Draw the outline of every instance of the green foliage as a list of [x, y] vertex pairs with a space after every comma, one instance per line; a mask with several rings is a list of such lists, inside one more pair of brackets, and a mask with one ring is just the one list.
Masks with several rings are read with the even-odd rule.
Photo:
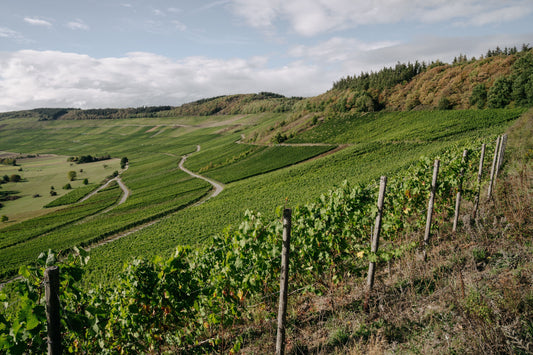
[[504, 110], [486, 110], [482, 111], [468, 110], [426, 111], [402, 112], [388, 112], [370, 113], [365, 115], [355, 114], [348, 114], [323, 123], [313, 129], [302, 133], [289, 141], [297, 143], [302, 142], [354, 143], [397, 142], [434, 142], [443, 141], [463, 135], [470, 135], [470, 137], [481, 137], [479, 134], [481, 130], [495, 128], [519, 117], [526, 110], [520, 109]]
[[9, 220], [8, 216], [4, 215], [2, 215], [1, 218], [1, 222], [7, 222]]
[[533, 106], [533, 49], [527, 52], [522, 54], [512, 66], [513, 75], [512, 92], [512, 97], [516, 104], [522, 106]]
[[97, 156], [86, 155], [71, 157], [69, 157], [67, 161], [71, 162], [75, 162], [77, 164], [82, 164], [89, 163], [111, 159], [110, 155], [106, 154], [107, 155]]
[[75, 180], [77, 175], [76, 171], [69, 171], [67, 175], [69, 180], [69, 181], [73, 181]]
[[507, 77], [501, 77], [495, 81], [493, 86], [489, 89], [487, 99], [487, 104], [489, 108], [503, 108], [507, 106], [511, 102], [512, 98], [511, 96], [512, 92], [512, 81]]
[[19, 182], [23, 179], [22, 178], [20, 175], [16, 174], [12, 174], [9, 178], [9, 182]]
[[[32, 261], [41, 251], [50, 248], [64, 250], [72, 247], [87, 239], [86, 233], [95, 232], [83, 224], [75, 224], [89, 216], [93, 215], [115, 203], [120, 194], [120, 189], [116, 188], [100, 193], [83, 204], [76, 204], [39, 217], [24, 221], [1, 229], [2, 238], [0, 242], [0, 279], [4, 280], [9, 276], [13, 276], [19, 267]], [[65, 227], [70, 225], [76, 225], [79, 229], [69, 232], [63, 232]]]
[[83, 180], [83, 184], [85, 185], [88, 185], [89, 183], [88, 178], [86, 178]]
[[348, 76], [334, 83], [333, 88], [336, 89], [352, 89], [364, 91], [370, 88], [381, 90], [392, 87], [397, 84], [411, 80], [415, 76], [426, 70], [428, 64], [424, 63], [419, 63], [418, 61], [413, 64], [411, 63], [405, 64], [400, 62], [393, 67], [384, 68], [374, 73], [362, 73], [358, 76]]
[[275, 136], [272, 138], [272, 142], [275, 143], [279, 144], [282, 143], [287, 140], [287, 136], [286, 135], [281, 133], [282, 132], [277, 132]]
[[478, 109], [482, 109], [485, 107], [487, 99], [487, 92], [485, 84], [477, 84], [473, 89], [470, 98], [470, 105], [473, 106], [477, 106]]
[[332, 149], [336, 146], [330, 145], [308, 146], [295, 147], [291, 146], [283, 146], [281, 145], [259, 150], [233, 162], [220, 167], [207, 170], [205, 175], [219, 181], [226, 183], [235, 181], [276, 170], [311, 158]]
[[120, 163], [121, 170], [122, 169], [124, 169], [128, 163], [129, 161], [127, 157], [122, 157]]
[[64, 191], [65, 190], [69, 190], [73, 188], [72, 187], [70, 183], [67, 183], [67, 184], [63, 186]]
[[[44, 206], [46, 208], [55, 207], [75, 203], [94, 190], [99, 186], [95, 185], [87, 185], [89, 186], [80, 187], [73, 190], [69, 192], [69, 193], [58, 198]], [[53, 189], [51, 192], [55, 192]]]
[[0, 158], [0, 164], [7, 165], [17, 166], [16, 165], [16, 158]]
[[[78, 286], [88, 256], [82, 251], [74, 248], [76, 256], [71, 256], [61, 265], [61, 295], [64, 348], [72, 352], [98, 353], [107, 352], [160, 352], [164, 349], [196, 350], [202, 352], [226, 352], [240, 347], [241, 339], [235, 334], [221, 342], [219, 336], [251, 316], [249, 306], [259, 303], [269, 312], [274, 312], [279, 288], [280, 250], [282, 225], [279, 219], [267, 223], [259, 214], [247, 211], [238, 230], [227, 229], [214, 237], [210, 244], [196, 250], [180, 246], [170, 259], [157, 258], [153, 260], [137, 259], [126, 265], [116, 284], [108, 287], [93, 287], [83, 293]], [[295, 288], [304, 287], [308, 292], [322, 293], [333, 284], [364, 273], [369, 261], [383, 262], [399, 256], [417, 244], [399, 245], [396, 241], [406, 228], [418, 228], [417, 219], [423, 219], [431, 172], [431, 159], [425, 158], [405, 172], [393, 177], [387, 189], [382, 237], [382, 248], [378, 254], [370, 253], [368, 239], [376, 212], [377, 184], [351, 187], [347, 183], [324, 194], [314, 202], [295, 209], [292, 217], [290, 283]], [[14, 286], [17, 301], [8, 304], [0, 329], [1, 349], [7, 352], [24, 351], [41, 353], [46, 345], [43, 341], [44, 324], [43, 295], [39, 292], [45, 258], [48, 265], [56, 258], [51, 253], [41, 255], [38, 267], [21, 267], [22, 280]], [[476, 164], [462, 162], [456, 150], [441, 154], [442, 166], [437, 204], [446, 211], [453, 204], [455, 191], [459, 183], [457, 170], [466, 169], [469, 177], [476, 172]], [[483, 318], [491, 316], [483, 308], [474, 304], [478, 297], [466, 302], [471, 312]], [[437, 209], [437, 224], [448, 218]], [[339, 341], [346, 338], [339, 335]]]
[[453, 107], [453, 105], [447, 97], [441, 97], [441, 99], [439, 100], [437, 108], [440, 110], [451, 110]]

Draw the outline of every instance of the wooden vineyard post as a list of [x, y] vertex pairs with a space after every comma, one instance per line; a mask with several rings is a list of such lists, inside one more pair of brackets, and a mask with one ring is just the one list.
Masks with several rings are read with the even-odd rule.
[[495, 177], [496, 166], [498, 162], [498, 155], [500, 143], [500, 137], [498, 137], [496, 141], [493, 160], [491, 168], [490, 178], [487, 196], [487, 201], [490, 201], [493, 187], [494, 183]]
[[285, 353], [285, 325], [287, 304], [288, 284], [289, 258], [291, 227], [291, 216], [292, 212], [291, 209], [284, 209], [283, 214], [283, 236], [282, 257], [281, 264], [280, 289], [277, 332], [276, 347], [276, 355], [282, 355]]
[[48, 330], [48, 355], [57, 355], [61, 354], [60, 312], [59, 291], [59, 268], [56, 266], [45, 269], [45, 291], [46, 311]]
[[500, 169], [503, 164], [503, 163], [505, 152], [507, 141], [507, 134], [505, 134], [501, 136], [499, 151], [498, 162], [498, 163], [495, 175], [495, 178], [497, 178]]
[[453, 223], [452, 232], [455, 233], [457, 229], [458, 221], [460, 212], [460, 208], [462, 191], [462, 181], [464, 176], [465, 170], [464, 164], [466, 163], [467, 158], [468, 150], [464, 149], [462, 157], [462, 162], [463, 166], [461, 169], [459, 179], [458, 189], [456, 197], [456, 204], [454, 218]]
[[431, 189], [430, 198], [428, 204], [428, 208], [427, 215], [425, 232], [424, 237], [424, 241], [423, 248], [424, 246], [423, 254], [423, 258], [425, 262], [427, 259], [427, 249], [429, 242], [431, 228], [433, 208], [434, 206], [434, 201], [436, 189], [438, 170], [439, 170], [440, 160], [434, 160], [434, 168], [433, 172]]
[[[379, 193], [377, 207], [378, 207], [378, 211], [375, 222], [374, 231], [372, 238], [371, 252], [375, 255], [377, 253], [379, 245], [379, 240], [383, 210], [383, 206], [386, 186], [387, 182], [387, 176], [381, 176]], [[368, 304], [370, 293], [372, 290], [374, 283], [375, 267], [376, 261], [369, 261], [369, 267], [367, 281], [367, 292], [365, 301], [364, 306], [365, 310], [368, 311]]]
[[483, 169], [484, 160], [485, 152], [486, 145], [483, 143], [481, 149], [481, 153], [479, 166], [477, 178], [477, 189], [474, 204], [473, 210], [472, 217], [474, 220], [476, 219], [477, 211], [479, 204], [481, 181]]

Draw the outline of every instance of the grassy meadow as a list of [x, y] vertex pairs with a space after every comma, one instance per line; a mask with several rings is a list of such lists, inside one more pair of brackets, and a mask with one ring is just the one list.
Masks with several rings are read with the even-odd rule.
[[[67, 161], [67, 156], [46, 154], [30, 158], [17, 159], [17, 166], [0, 165], [0, 177], [18, 174], [23, 178], [20, 182], [10, 182], [2, 185], [3, 191], [13, 191], [21, 198], [4, 203], [4, 207], [0, 210], [0, 214], [9, 216], [10, 222], [17, 222], [49, 212], [42, 208], [54, 200], [70, 192], [62, 188], [69, 183], [73, 189], [84, 186], [83, 180], [87, 178], [89, 183], [98, 184], [116, 170], [120, 170], [120, 159], [114, 159], [78, 165]], [[76, 171], [76, 179], [72, 182], [68, 177], [68, 171]], [[57, 195], [51, 196], [51, 186]]]

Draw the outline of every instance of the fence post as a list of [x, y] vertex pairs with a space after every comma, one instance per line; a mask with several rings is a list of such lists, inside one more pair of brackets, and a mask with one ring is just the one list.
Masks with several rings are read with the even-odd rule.
[[480, 193], [481, 185], [481, 181], [483, 169], [485, 150], [486, 146], [483, 142], [481, 149], [481, 153], [479, 166], [477, 178], [477, 189], [474, 204], [472, 217], [474, 220], [476, 219], [477, 211], [479, 204]]
[[283, 214], [283, 236], [282, 257], [281, 264], [280, 287], [277, 333], [276, 346], [276, 354], [281, 355], [285, 354], [285, 325], [287, 304], [288, 284], [289, 258], [291, 227], [291, 216], [292, 212], [291, 209], [284, 209]]
[[432, 214], [434, 205], [434, 201], [436, 189], [438, 170], [439, 170], [440, 160], [434, 160], [434, 168], [433, 172], [431, 189], [430, 198], [428, 204], [428, 208], [427, 215], [425, 232], [424, 237], [424, 243], [423, 258], [425, 262], [427, 259], [427, 249], [429, 242], [431, 228], [432, 218]]
[[48, 338], [48, 355], [57, 355], [61, 354], [60, 312], [59, 291], [59, 269], [56, 265], [45, 269], [45, 294]]
[[465, 170], [464, 164], [466, 163], [467, 159], [468, 150], [464, 149], [462, 157], [462, 162], [463, 166], [461, 169], [459, 179], [458, 189], [456, 197], [456, 202], [455, 213], [453, 222], [452, 233], [456, 233], [457, 227], [459, 217], [461, 200], [462, 188], [462, 181], [464, 176]]
[[487, 202], [490, 201], [493, 187], [494, 183], [495, 177], [496, 166], [498, 162], [498, 155], [500, 144], [500, 136], [498, 136], [495, 147], [493, 160], [491, 168], [490, 178], [487, 196]]
[[[380, 182], [380, 186], [377, 205], [378, 211], [375, 222], [373, 234], [372, 238], [371, 251], [374, 255], [377, 253], [379, 245], [379, 240], [383, 210], [383, 206], [387, 180], [387, 176], [381, 176]], [[364, 307], [368, 312], [368, 299], [374, 283], [375, 267], [375, 262], [370, 260], [367, 281], [367, 292]]]
[[501, 138], [499, 153], [498, 162], [498, 166], [496, 172], [496, 177], [498, 176], [499, 170], [503, 164], [503, 163], [505, 152], [507, 141], [507, 134], [503, 134]]

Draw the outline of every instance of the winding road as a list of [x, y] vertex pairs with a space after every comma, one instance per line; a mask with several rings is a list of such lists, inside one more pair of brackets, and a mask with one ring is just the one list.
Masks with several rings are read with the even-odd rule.
[[[107, 187], [114, 181], [116, 181], [123, 192], [122, 196], [120, 200], [116, 205], [111, 208], [113, 208], [124, 203], [130, 195], [130, 191], [122, 181], [120, 177], [120, 175], [119, 175], [111, 179], [101, 186], [80, 200], [79, 202], [83, 202], [93, 196], [101, 190]], [[120, 173], [122, 173], [128, 169], [129, 165], [126, 165], [125, 169]], [[104, 211], [108, 213], [109, 210]]]
[[[201, 179], [211, 184], [214, 188], [213, 192], [204, 199], [201, 200], [192, 206], [200, 205], [209, 199], [215, 197], [221, 193], [224, 189], [224, 185], [221, 183], [198, 174], [194, 173], [183, 166], [186, 160], [190, 154], [183, 156], [179, 164], [179, 168], [186, 173], [193, 177]], [[200, 151], [200, 145], [197, 145], [196, 153]]]

